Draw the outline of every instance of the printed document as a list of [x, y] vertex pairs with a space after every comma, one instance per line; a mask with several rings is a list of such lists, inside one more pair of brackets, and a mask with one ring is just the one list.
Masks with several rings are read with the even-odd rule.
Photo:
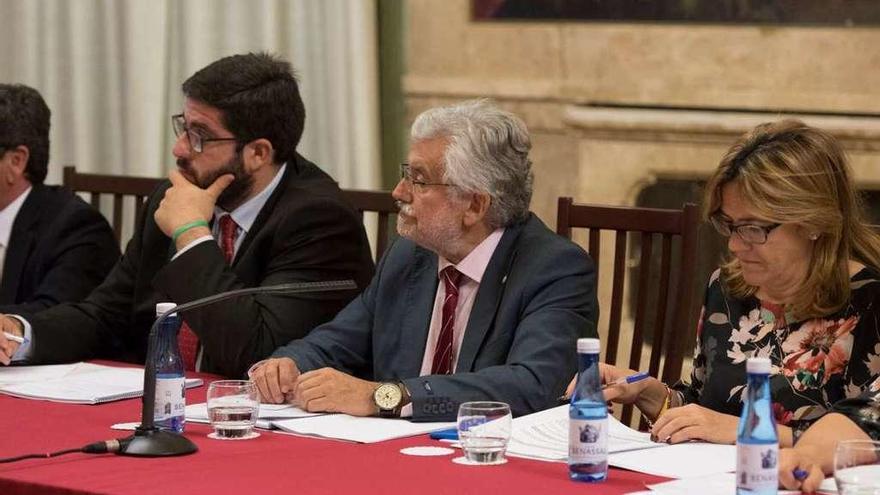
[[[729, 495], [736, 492], [735, 473], [721, 473], [707, 476], [688, 478], [647, 485], [653, 495], [687, 495], [699, 493], [701, 495]], [[818, 493], [827, 494], [834, 494], [838, 492], [833, 478], [826, 478], [820, 486]], [[779, 495], [799, 495], [801, 491], [790, 491], [779, 489]]]
[[[291, 404], [267, 404], [261, 403], [259, 406], [258, 417], [255, 426], [259, 428], [268, 429], [273, 429], [275, 420], [295, 418], [302, 418], [320, 415], [325, 413], [319, 413], [307, 412]], [[186, 405], [185, 412], [186, 420], [190, 422], [209, 424], [208, 412], [206, 403]]]
[[[615, 417], [609, 415], [609, 465], [644, 473], [673, 478], [700, 476], [736, 471], [736, 448], [732, 445], [721, 445], [698, 442], [692, 442], [674, 445], [652, 442], [649, 433], [636, 431], [619, 422]], [[556, 462], [566, 462], [568, 457], [569, 405], [563, 405], [554, 408], [514, 419], [511, 438], [508, 450], [509, 455]]]
[[392, 418], [356, 417], [344, 414], [325, 414], [327, 415], [272, 421], [274, 426], [286, 432], [301, 435], [352, 441], [362, 443], [371, 443], [400, 438], [415, 436], [453, 427], [456, 423], [450, 422], [413, 423], [405, 419]]
[[[0, 367], [0, 393], [6, 394], [23, 398], [81, 404], [94, 404], [143, 396], [143, 388], [144, 372], [142, 368], [131, 368], [115, 367], [81, 362], [67, 365]], [[190, 388], [201, 385], [202, 379], [186, 379], [186, 386]]]
[[[350, 441], [362, 443], [371, 443], [423, 434], [456, 426], [455, 423], [444, 422], [430, 423], [413, 423], [404, 419], [393, 418], [357, 417], [344, 414], [333, 414], [308, 412], [289, 404], [260, 404], [258, 418], [255, 426], [259, 428], [279, 430], [296, 435]], [[208, 423], [207, 405], [203, 403], [186, 406], [186, 419], [193, 422]]]

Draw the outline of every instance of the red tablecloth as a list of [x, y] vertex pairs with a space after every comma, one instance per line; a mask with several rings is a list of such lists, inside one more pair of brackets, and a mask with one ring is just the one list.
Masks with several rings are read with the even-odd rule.
[[[296, 495], [339, 493], [493, 494], [622, 494], [644, 489], [644, 483], [662, 480], [648, 475], [612, 469], [606, 482], [595, 484], [576, 483], [567, 480], [567, 465], [511, 458], [506, 465], [477, 467], [459, 465], [451, 462], [451, 457], [414, 457], [398, 453], [402, 447], [441, 444], [424, 436], [372, 444], [362, 444], [305, 438], [264, 431], [259, 438], [247, 441], [219, 441], [206, 438], [211, 429], [207, 425], [187, 424], [186, 435], [198, 445], [200, 451], [190, 456], [152, 459], [101, 455], [71, 454], [51, 459], [36, 459], [0, 465], [0, 495], [34, 494], [210, 494], [260, 495], [280, 493]], [[110, 430], [110, 424], [140, 420], [140, 399], [135, 399], [100, 405], [72, 405], [21, 399], [0, 395], [0, 458], [77, 447], [99, 440], [126, 436], [125, 432]], [[206, 386], [188, 391], [187, 403], [205, 402]], [[214, 377], [200, 375], [208, 381]]]

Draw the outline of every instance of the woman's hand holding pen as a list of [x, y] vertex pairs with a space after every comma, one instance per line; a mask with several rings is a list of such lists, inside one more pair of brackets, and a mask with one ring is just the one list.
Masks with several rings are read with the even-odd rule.
[[[599, 362], [600, 377], [604, 386], [603, 391], [606, 401], [624, 404], [634, 404], [641, 410], [652, 417], [656, 416], [666, 398], [666, 386], [657, 379], [629, 369]], [[570, 383], [564, 396], [559, 400], [569, 400], [576, 384], [577, 375], [575, 376]]]
[[623, 404], [635, 404], [637, 408], [652, 419], [657, 415], [666, 399], [667, 387], [659, 380], [649, 376], [630, 383], [613, 384], [614, 382], [639, 375], [636, 371], [603, 363], [600, 363], [600, 376], [604, 384], [610, 384], [603, 390], [606, 401]]

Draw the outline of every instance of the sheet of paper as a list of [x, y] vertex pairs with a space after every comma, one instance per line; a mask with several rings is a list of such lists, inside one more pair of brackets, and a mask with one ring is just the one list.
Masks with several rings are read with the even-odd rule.
[[657, 449], [651, 449], [633, 450], [609, 454], [609, 465], [653, 475], [674, 478], [686, 478], [734, 472], [736, 468], [736, 445], [724, 445], [694, 442], [670, 445]]
[[[535, 459], [563, 462], [568, 460], [569, 410], [567, 404], [553, 408], [514, 419], [511, 438], [508, 449], [510, 455]], [[624, 425], [612, 416], [609, 416], [609, 453], [663, 447], [668, 445], [651, 442], [649, 434], [636, 431]]]
[[[37, 381], [23, 380], [13, 383], [0, 383], [0, 393], [32, 399], [71, 403], [92, 404], [137, 397], [143, 395], [143, 369], [115, 367], [86, 363], [76, 363], [73, 367], [62, 374], [65, 370], [51, 366], [32, 366], [28, 376], [42, 376], [49, 377]], [[202, 379], [186, 379], [186, 387], [194, 387], [202, 384]], [[47, 370], [38, 368], [52, 368]]]
[[414, 436], [455, 426], [455, 422], [414, 423], [403, 419], [392, 419], [368, 417], [356, 417], [343, 414], [329, 414], [319, 416], [271, 421], [274, 426], [284, 431], [297, 434], [352, 441], [362, 443], [372, 443], [399, 438]]
[[[730, 495], [736, 491], [735, 473], [719, 473], [706, 476], [681, 479], [661, 483], [646, 485], [654, 494], [667, 495], [688, 495], [696, 493], [703, 495]], [[820, 486], [819, 493], [832, 494], [838, 493], [833, 478], [826, 478]], [[799, 491], [778, 490], [779, 495], [800, 495]]]
[[[290, 404], [263, 404], [261, 403], [259, 407], [258, 419], [265, 420], [299, 418], [321, 415], [322, 413], [307, 412]], [[207, 403], [199, 403], [186, 406], [185, 413], [187, 421], [203, 423], [208, 423]]]
[[94, 366], [87, 363], [73, 363], [71, 364], [35, 366], [16, 366], [0, 367], [0, 384], [7, 385], [22, 383], [36, 382], [61, 378], [84, 366]]

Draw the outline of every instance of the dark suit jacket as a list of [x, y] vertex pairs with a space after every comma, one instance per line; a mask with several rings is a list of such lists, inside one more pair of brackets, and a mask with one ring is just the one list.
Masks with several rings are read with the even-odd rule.
[[397, 240], [383, 259], [370, 285], [332, 321], [320, 326], [304, 338], [275, 351], [273, 357], [292, 357], [302, 372], [330, 366], [372, 381], [404, 381], [412, 397], [414, 421], [453, 421], [461, 401], [496, 400], [507, 402], [516, 416], [552, 407], [576, 371], [576, 339], [580, 336], [596, 336], [597, 310], [595, 268], [589, 256], [578, 246], [550, 231], [538, 218], [532, 215], [526, 222], [507, 227], [490, 261], [478, 290], [464, 336], [455, 375], [419, 376], [438, 282], [438, 256], [406, 239]]
[[119, 258], [120, 251], [109, 224], [100, 213], [71, 192], [58, 186], [34, 185], [25, 200], [14, 221], [3, 267], [2, 283], [0, 283], [0, 313], [27, 313], [41, 310], [60, 303], [82, 300], [101, 283]]
[[[353, 279], [360, 288], [367, 284], [374, 269], [361, 218], [346, 201], [334, 180], [298, 154], [296, 161], [288, 164], [283, 178], [258, 215], [239, 248], [232, 266], [227, 265], [217, 242], [203, 242], [169, 262], [175, 251], [170, 239], [156, 226], [153, 216], [169, 184], [165, 183], [152, 194], [126, 251], [105, 282], [80, 304], [59, 306], [28, 317], [34, 328], [32, 363], [60, 362], [107, 356], [143, 363], [149, 327], [155, 318], [155, 303], [162, 301], [181, 303], [228, 290], [290, 282]], [[183, 315], [203, 345], [202, 369], [231, 377], [243, 376], [248, 367], [291, 339], [300, 338], [317, 325], [329, 320], [357, 294], [357, 290], [293, 296], [248, 296], [188, 312]]]

